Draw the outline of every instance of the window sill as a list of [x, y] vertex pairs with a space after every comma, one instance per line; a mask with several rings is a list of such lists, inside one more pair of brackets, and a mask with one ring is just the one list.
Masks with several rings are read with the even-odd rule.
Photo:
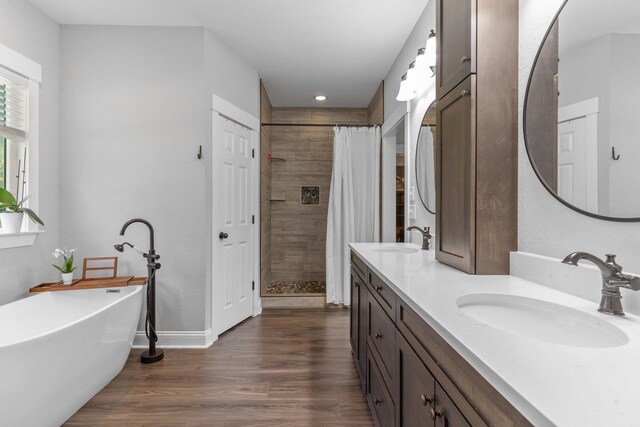
[[5, 249], [21, 247], [32, 246], [34, 243], [36, 238], [39, 234], [44, 233], [44, 230], [37, 231], [29, 231], [17, 233], [2, 233], [0, 230], [0, 249]]

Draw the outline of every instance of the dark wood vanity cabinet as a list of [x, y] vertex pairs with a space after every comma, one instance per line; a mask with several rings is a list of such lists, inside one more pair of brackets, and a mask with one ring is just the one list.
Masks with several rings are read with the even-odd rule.
[[438, 426], [465, 427], [470, 425], [460, 411], [432, 375], [401, 334], [398, 338], [397, 355], [398, 364], [397, 401], [398, 407], [396, 425], [406, 427], [434, 427]]
[[438, 39], [438, 59], [436, 76], [437, 96], [436, 177], [437, 206], [436, 256], [439, 261], [471, 274], [509, 274], [509, 252], [516, 250], [517, 241], [518, 49], [518, 0], [438, 0], [436, 4], [436, 31]]
[[[378, 427], [402, 427], [425, 426], [433, 427], [500, 426], [531, 426], [525, 418], [451, 347], [377, 275], [354, 253], [352, 253], [352, 273], [351, 340], [355, 360], [361, 375], [361, 379], [372, 414]], [[363, 324], [366, 343], [362, 344]], [[362, 269], [366, 280], [360, 282]]]

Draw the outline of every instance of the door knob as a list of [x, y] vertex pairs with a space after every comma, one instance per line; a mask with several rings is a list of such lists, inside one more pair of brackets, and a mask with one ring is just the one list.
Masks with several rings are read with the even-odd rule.
[[471, 59], [470, 57], [464, 56], [461, 59], [461, 63], [469, 62]]
[[220, 231], [219, 236], [220, 240], [223, 240], [228, 238], [229, 237], [227, 233], [221, 232]]

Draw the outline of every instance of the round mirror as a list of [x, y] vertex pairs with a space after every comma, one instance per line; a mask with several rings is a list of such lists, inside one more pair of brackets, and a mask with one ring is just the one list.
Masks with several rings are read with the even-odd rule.
[[640, 96], [640, 80], [636, 77], [640, 69], [640, 19], [640, 1], [616, 0], [605, 5], [599, 0], [567, 0], [549, 29], [539, 50], [530, 76], [525, 99], [524, 126], [526, 146], [530, 161], [538, 177], [546, 189], [563, 204], [585, 215], [612, 221], [640, 221], [640, 193], [637, 188], [640, 152], [636, 126], [636, 105]]
[[434, 154], [436, 123], [436, 113], [435, 102], [433, 102], [427, 110], [424, 116], [421, 126], [416, 146], [415, 161], [416, 181], [416, 185], [420, 199], [422, 203], [429, 213], [435, 214], [435, 202], [436, 198], [435, 185], [435, 158]]

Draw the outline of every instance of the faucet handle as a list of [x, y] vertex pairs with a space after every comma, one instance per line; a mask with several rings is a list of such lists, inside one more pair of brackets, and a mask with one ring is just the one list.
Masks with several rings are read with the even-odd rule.
[[615, 263], [616, 255], [614, 254], [605, 254], [606, 258], [606, 262], [609, 263]]
[[617, 274], [614, 278], [613, 282], [614, 286], [622, 287], [636, 291], [640, 290], [640, 277], [635, 276], [631, 275], [621, 274]]

